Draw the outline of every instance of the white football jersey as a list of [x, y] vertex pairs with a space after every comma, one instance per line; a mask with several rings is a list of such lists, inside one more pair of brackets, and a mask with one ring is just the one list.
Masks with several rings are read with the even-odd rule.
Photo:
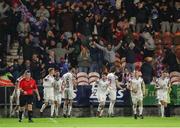
[[131, 80], [132, 85], [131, 83], [132, 89], [135, 91], [132, 91], [133, 96], [134, 95], [143, 96], [142, 86], [143, 80], [140, 76], [138, 79], [134, 78]]
[[72, 73], [68, 72], [69, 73], [64, 74], [62, 78], [65, 85], [65, 89], [72, 89], [73, 91], [73, 85], [74, 87], [73, 82], [74, 78], [75, 79]]
[[97, 82], [98, 87], [97, 91], [101, 93], [101, 92], [105, 92], [104, 93], [107, 91], [108, 83], [109, 83], [106, 79], [105, 81], [101, 79], [98, 81]]
[[62, 90], [61, 86], [62, 88], [62, 82], [63, 82], [61, 78], [57, 79], [55, 77], [54, 88], [54, 92], [56, 96], [56, 94], [60, 94], [60, 93]]
[[164, 78], [163, 80], [160, 76], [160, 78], [158, 78], [156, 82], [157, 82], [159, 89], [163, 90], [167, 90], [168, 88], [169, 78]]
[[109, 89], [113, 89], [116, 90], [117, 89], [116, 85], [116, 81], [118, 78], [115, 74], [111, 73], [110, 72], [107, 76], [107, 77], [109, 84]]
[[43, 84], [44, 88], [53, 88], [54, 86], [54, 82], [55, 80], [53, 76], [47, 75], [43, 80]]

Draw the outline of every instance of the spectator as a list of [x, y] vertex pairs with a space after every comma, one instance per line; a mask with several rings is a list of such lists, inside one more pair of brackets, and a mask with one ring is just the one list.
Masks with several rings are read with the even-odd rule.
[[179, 6], [177, 1], [175, 4], [175, 6], [173, 10], [173, 21], [172, 32], [175, 33], [178, 31], [180, 31], [180, 4]]
[[155, 68], [156, 76], [159, 78], [160, 77], [162, 72], [164, 68], [163, 59], [164, 59], [162, 50], [161, 49], [157, 51], [155, 55]]
[[117, 46], [113, 46], [110, 44], [107, 45], [107, 47], [102, 46], [98, 44], [95, 42], [94, 41], [94, 45], [98, 48], [101, 49], [104, 53], [104, 58], [106, 62], [110, 65], [110, 67], [114, 64], [115, 60], [115, 56], [116, 52], [120, 47], [122, 42], [120, 42]]
[[68, 51], [66, 48], [62, 48], [62, 44], [60, 43], [58, 43], [57, 46], [58, 47], [51, 50], [55, 52], [55, 59], [58, 64], [60, 62], [60, 58], [65, 58], [65, 55], [73, 52], [74, 48], [70, 48]]
[[67, 62], [63, 57], [62, 59], [61, 57], [60, 62], [58, 65], [60, 73], [61, 77], [62, 76], [66, 73], [68, 72], [69, 66]]
[[84, 72], [88, 73], [89, 68], [90, 66], [91, 60], [89, 51], [87, 47], [83, 46], [81, 46], [81, 51], [78, 57], [78, 66], [79, 72]]
[[155, 2], [155, 6], [154, 4], [151, 11], [151, 17], [152, 27], [155, 32], [159, 32], [160, 30], [160, 20], [159, 7], [159, 2], [157, 2], [156, 4]]
[[136, 32], [142, 32], [145, 26], [148, 21], [148, 14], [146, 9], [144, 5], [144, 2], [139, 2], [138, 5], [136, 17], [136, 23], [137, 21], [136, 28]]
[[68, 59], [72, 67], [76, 67], [78, 63], [77, 60], [78, 57], [80, 53], [81, 48], [80, 50], [81, 41], [77, 36], [75, 33], [73, 36], [73, 38], [69, 38], [68, 41], [69, 46], [70, 50], [72, 48], [74, 48], [73, 52], [68, 55]]
[[74, 14], [67, 8], [71, 5], [68, 5], [67, 7], [63, 9], [63, 11], [59, 17], [58, 16], [59, 20], [59, 28], [61, 28], [61, 31], [62, 33], [67, 32], [74, 32], [74, 28], [75, 30], [74, 25]]
[[56, 67], [56, 63], [55, 52], [53, 50], [49, 50], [48, 52], [48, 56], [44, 59], [44, 62], [46, 66], [46, 70], [47, 72], [49, 68], [55, 68]]
[[29, 60], [25, 60], [23, 64], [22, 65], [22, 72], [24, 72], [26, 70], [31, 70], [31, 61]]
[[103, 62], [104, 58], [102, 50], [101, 52], [93, 43], [90, 45], [89, 51], [90, 50], [91, 64], [90, 68], [90, 72], [99, 72], [99, 74], [102, 70]]
[[163, 33], [166, 32], [170, 32], [170, 19], [172, 18], [171, 15], [170, 11], [167, 5], [164, 6], [163, 5], [160, 11], [161, 25], [161, 30]]
[[176, 58], [176, 56], [172, 50], [168, 48], [169, 49], [166, 49], [165, 53], [165, 57], [163, 61], [165, 65], [166, 64], [167, 64], [169, 68], [169, 72], [176, 71], [180, 70], [178, 68], [178, 64]]
[[20, 54], [21, 47], [23, 46], [23, 40], [24, 40], [27, 35], [28, 37], [28, 33], [31, 31], [29, 22], [28, 22], [26, 18], [23, 18], [21, 22], [19, 22], [17, 26], [18, 38], [19, 46], [18, 50], [18, 54]]
[[150, 32], [143, 32], [141, 36], [143, 37], [144, 41], [144, 55], [145, 57], [150, 56], [152, 57], [154, 52], [155, 48], [154, 40], [151, 35]]
[[32, 56], [33, 52], [33, 48], [31, 43], [33, 42], [30, 42], [29, 38], [27, 37], [26, 37], [23, 44], [22, 43], [23, 48], [22, 51], [23, 55], [23, 59], [26, 60], [30, 60]]
[[147, 57], [144, 59], [145, 61], [142, 65], [141, 70], [143, 79], [145, 83], [146, 84], [150, 84], [153, 78], [153, 68], [151, 62], [152, 64], [152, 57]]
[[44, 5], [41, 5], [39, 9], [38, 11], [37, 9], [36, 16], [36, 17], [49, 18], [50, 16], [49, 12], [45, 7]]
[[20, 78], [21, 72], [21, 66], [18, 61], [17, 59], [14, 59], [12, 67], [13, 67], [12, 72], [11, 72], [13, 76], [13, 78], [16, 80], [19, 76]]
[[136, 55], [134, 49], [135, 45], [132, 41], [129, 45], [129, 47], [126, 51], [126, 64], [127, 62], [126, 66], [128, 70], [130, 73], [134, 71], [135, 69], [134, 62], [135, 64], [135, 59]]
[[37, 83], [41, 82], [39, 81], [41, 78], [41, 63], [39, 58], [37, 54], [33, 54], [32, 56], [31, 65], [30, 65], [33, 78], [35, 79]]

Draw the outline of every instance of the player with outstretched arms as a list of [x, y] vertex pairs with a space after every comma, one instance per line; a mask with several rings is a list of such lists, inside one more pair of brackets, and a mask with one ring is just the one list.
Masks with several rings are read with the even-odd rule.
[[50, 116], [53, 117], [54, 113], [55, 104], [54, 103], [54, 83], [55, 81], [54, 76], [55, 72], [54, 68], [49, 68], [48, 71], [49, 74], [43, 79], [44, 95], [44, 103], [41, 108], [40, 110], [40, 114], [42, 117], [44, 109], [48, 106], [49, 102], [51, 105], [51, 112]]
[[70, 117], [71, 115], [72, 107], [73, 99], [75, 98], [76, 94], [74, 92], [74, 88], [76, 85], [76, 81], [74, 76], [75, 72], [75, 69], [71, 67], [69, 67], [69, 71], [65, 74], [64, 74], [62, 78], [63, 82], [64, 90], [64, 97], [63, 95], [64, 101], [63, 111], [63, 115], [66, 119], [66, 117]]
[[[140, 78], [140, 74], [139, 71], [135, 71], [133, 77], [130, 82], [130, 84], [128, 88], [129, 88], [131, 92], [131, 96], [133, 105], [133, 109], [134, 117], [136, 120], [138, 116], [142, 119], [144, 118], [143, 115], [143, 98], [145, 94], [145, 85], [143, 80], [141, 76]], [[137, 114], [137, 109], [139, 109], [139, 114]]]
[[101, 117], [103, 113], [106, 100], [107, 96], [106, 97], [107, 93], [108, 82], [107, 79], [107, 73], [102, 73], [102, 77], [99, 81], [98, 79], [95, 84], [99, 85], [96, 87], [98, 87], [97, 90], [97, 96], [99, 104], [98, 107], [96, 116], [97, 115], [99, 117]]
[[166, 78], [166, 73], [164, 72], [162, 72], [160, 78], [157, 79], [155, 83], [156, 83], [156, 86], [155, 86], [157, 90], [157, 96], [158, 102], [160, 105], [161, 118], [162, 117], [164, 117], [164, 111], [167, 106], [168, 100], [168, 92], [170, 88], [170, 80], [167, 76]]
[[57, 118], [58, 116], [59, 110], [60, 104], [61, 106], [62, 96], [63, 89], [62, 82], [62, 78], [61, 80], [59, 71], [56, 71], [55, 74], [54, 91], [55, 99], [54, 97], [55, 105], [55, 114]]

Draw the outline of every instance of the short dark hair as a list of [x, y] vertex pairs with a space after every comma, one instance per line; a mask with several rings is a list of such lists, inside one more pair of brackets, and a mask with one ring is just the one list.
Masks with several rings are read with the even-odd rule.
[[111, 73], [116, 72], [116, 68], [114, 67], [113, 66], [110, 70]]
[[107, 72], [102, 72], [101, 76], [102, 75], [107, 75]]
[[31, 74], [31, 71], [29, 70], [25, 70], [24, 74], [26, 75]]

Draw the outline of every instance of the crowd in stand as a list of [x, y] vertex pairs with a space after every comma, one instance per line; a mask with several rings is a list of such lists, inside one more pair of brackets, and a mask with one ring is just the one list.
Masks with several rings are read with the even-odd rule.
[[[35, 80], [38, 82], [47, 74], [47, 69], [53, 67], [60, 70], [61, 75], [67, 72], [69, 66], [75, 67], [80, 72], [103, 72], [113, 67], [116, 67], [117, 73], [121, 74], [127, 72], [132, 72], [136, 69], [141, 71], [144, 79], [147, 84], [151, 82], [154, 75], [158, 76], [162, 70], [166, 69], [170, 72], [175, 71], [180, 71], [180, 56], [178, 43], [180, 43], [179, 35], [180, 27], [180, 2], [175, 1], [157, 0], [153, 1], [149, 0], [0, 0], [0, 57], [1, 73], [8, 71], [12, 73], [15, 79], [19, 77], [24, 70], [30, 69]], [[9, 54], [9, 50], [15, 41], [19, 42], [18, 54], [23, 56], [23, 61], [22, 65], [18, 60], [13, 60], [11, 65], [4, 64], [3, 57]]]

